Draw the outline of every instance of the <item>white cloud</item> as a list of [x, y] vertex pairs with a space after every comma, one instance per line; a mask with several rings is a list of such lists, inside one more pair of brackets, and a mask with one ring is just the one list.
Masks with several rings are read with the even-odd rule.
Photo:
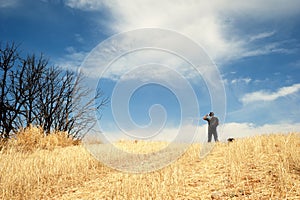
[[294, 0], [290, 0], [285, 2], [278, 0], [268, 0], [264, 1], [256, 0], [247, 2], [227, 0], [223, 1], [180, 1], [166, 0], [154, 2], [150, 0], [132, 1], [113, 0], [113, 1], [106, 0], [102, 1], [92, 0], [68, 0], [66, 3], [69, 7], [86, 10], [95, 10], [100, 9], [104, 6], [109, 9], [113, 16], [112, 17], [115, 21], [109, 27], [115, 32], [121, 32], [134, 29], [146, 27], [155, 27], [171, 29], [182, 33], [190, 37], [203, 46], [211, 57], [219, 63], [242, 57], [261, 55], [277, 52], [281, 53], [285, 53], [286, 49], [276, 46], [276, 48], [269, 45], [264, 46], [258, 50], [251, 49], [251, 42], [273, 36], [277, 30], [266, 31], [245, 37], [235, 34], [233, 24], [237, 20], [244, 16], [248, 16], [251, 20], [255, 20], [259, 22], [267, 20], [274, 20], [299, 14], [300, 1]]
[[250, 93], [244, 95], [241, 99], [241, 100], [243, 103], [247, 103], [259, 101], [273, 101], [281, 97], [282, 97], [293, 94], [299, 91], [300, 89], [300, 84], [293, 84], [295, 85], [283, 87], [278, 89], [276, 92], [272, 92], [264, 91], [263, 90]]
[[[130, 136], [120, 131], [116, 132], [104, 132], [103, 134], [109, 142], [110, 141], [116, 141], [122, 139], [128, 140], [137, 139], [141, 139], [153, 141], [174, 141], [176, 138], [176, 141], [187, 142], [191, 142], [195, 139], [201, 141], [205, 141], [206, 135], [206, 127], [205, 125], [199, 126], [198, 127], [193, 125], [186, 125], [179, 128], [176, 127], [172, 128], [165, 128], [160, 132], [154, 136], [152, 137], [146, 138], [141, 134], [140, 134], [135, 137]], [[152, 135], [148, 133], [147, 134], [147, 130], [145, 130], [143, 135]], [[134, 133], [137, 131], [133, 130], [130, 132]], [[180, 133], [180, 129], [185, 131]]]
[[270, 124], [266, 124], [259, 126], [254, 125], [256, 124], [246, 123], [226, 123], [223, 128], [221, 137], [225, 140], [225, 139], [229, 137], [240, 138], [263, 134], [284, 133], [296, 132], [300, 132], [300, 123], [286, 123]]
[[[217, 67], [213, 63], [201, 48], [195, 43], [178, 33], [171, 31], [167, 31], [160, 29], [140, 29], [140, 30], [129, 32], [111, 37], [101, 43], [95, 48], [90, 53], [81, 66], [84, 71], [96, 78], [109, 78], [115, 81], [122, 79], [133, 80], [152, 80], [156, 82], [160, 80], [180, 87], [179, 80], [195, 81], [203, 78], [207, 85], [211, 88], [215, 88], [218, 92], [219, 96], [225, 92], [220, 91], [222, 88], [222, 84]], [[150, 65], [154, 66], [149, 70]]]
[[[294, 50], [283, 48], [284, 43], [280, 42], [267, 43], [258, 47], [251, 43], [276, 35], [276, 30], [259, 32], [253, 35], [243, 36], [238, 35], [233, 31], [238, 27], [234, 27], [234, 21], [242, 16], [249, 16], [249, 18], [260, 21], [285, 17], [300, 12], [295, 8], [300, 5], [299, 1], [293, 0], [289, 0], [289, 3], [283, 3], [278, 0], [273, 1], [269, 0], [262, 2], [258, 0], [247, 2], [232, 2], [231, 0], [219, 1], [178, 1], [166, 0], [155, 2], [148, 0], [135, 1], [109, 0], [97, 1], [99, 0], [68, 0], [64, 3], [71, 8], [80, 9], [87, 11], [96, 11], [105, 8], [110, 10], [112, 20], [107, 28], [114, 33], [122, 32], [139, 28], [152, 27], [164, 28], [177, 31], [189, 37], [202, 46], [210, 57], [218, 64], [223, 64], [229, 61], [245, 57], [264, 55], [272, 53], [290, 53]], [[193, 78], [194, 74], [188, 67], [182, 66], [180, 62], [176, 63], [176, 59], [166, 59], [161, 57], [151, 60], [163, 65], [172, 65], [178, 72], [186, 77]], [[123, 59], [123, 65], [119, 65], [109, 71], [108, 78], [115, 79], [124, 74], [128, 69], [128, 63], [132, 66], [135, 62]], [[88, 52], [76, 52], [74, 51], [63, 58], [63, 64], [70, 66], [75, 64], [78, 66], [80, 61], [84, 60], [81, 55], [88, 55]], [[101, 67], [93, 68], [88, 69], [85, 65], [86, 72], [94, 77], [101, 74]], [[179, 44], [170, 38], [170, 47], [175, 44], [188, 51], [188, 46], [185, 44]], [[152, 77], [153, 73], [162, 77], [168, 78], [160, 71], [154, 72], [152, 73], [147, 73], [143, 76]], [[107, 48], [107, 55], [113, 51], [123, 51], [119, 49], [123, 44], [119, 44], [115, 49], [111, 48]], [[243, 82], [247, 84], [251, 81], [250, 79], [244, 80], [232, 80], [231, 83]], [[145, 64], [154, 57], [150, 55], [147, 57], [143, 56], [142, 58]], [[108, 57], [93, 60], [96, 66], [100, 66], [102, 60]], [[151, 40], [148, 35], [144, 35], [144, 40]], [[132, 41], [132, 38], [125, 38], [124, 40]], [[125, 44], [130, 46], [130, 41]], [[209, 73], [205, 72], [207, 77]], [[77, 38], [82, 41], [81, 37]], [[103, 22], [99, 23], [103, 26]]]
[[[239, 123], [234, 122], [230, 123], [226, 123], [218, 127], [218, 134], [220, 141], [226, 141], [229, 137], [238, 138], [242, 138], [265, 134], [284, 134], [291, 133], [300, 132], [300, 123], [287, 123], [269, 124], [265, 124], [260, 126], [250, 123]], [[151, 138], [145, 139], [152, 141], [175, 141], [173, 140], [184, 142], [207, 142], [207, 125], [196, 126], [194, 125], [186, 125], [180, 128], [186, 132], [182, 133], [178, 133], [180, 129], [176, 128], [166, 128], [162, 130], [159, 134]], [[111, 142], [121, 140], [121, 139], [126, 140], [139, 139], [137, 138], [131, 137], [121, 132], [105, 132], [103, 134], [106, 139]]]
[[116, 16], [118, 20], [112, 25], [114, 30], [118, 32], [144, 27], [159, 27], [174, 30], [182, 33], [190, 37], [203, 46], [211, 57], [214, 58], [224, 57], [228, 52], [227, 50], [231, 49], [233, 51], [237, 48], [236, 44], [227, 42], [222, 34], [222, 28], [215, 12], [217, 8], [213, 5], [204, 2], [200, 2], [192, 1], [194, 2], [170, 1], [162, 1], [154, 3], [153, 1], [126, 2], [120, 1], [116, 1], [108, 5]]

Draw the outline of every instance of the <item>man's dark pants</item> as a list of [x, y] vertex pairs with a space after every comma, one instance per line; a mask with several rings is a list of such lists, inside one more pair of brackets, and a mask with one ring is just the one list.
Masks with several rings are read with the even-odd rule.
[[217, 143], [219, 141], [218, 138], [217, 131], [215, 130], [209, 130], [208, 133], [208, 142], [211, 142], [212, 138], [213, 135], [214, 137], [214, 139]]

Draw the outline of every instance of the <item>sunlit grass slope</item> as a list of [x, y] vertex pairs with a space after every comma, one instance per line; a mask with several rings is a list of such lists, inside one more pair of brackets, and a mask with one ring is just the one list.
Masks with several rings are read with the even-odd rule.
[[[45, 137], [33, 137], [35, 142], [31, 142], [28, 138], [24, 142], [21, 135], [19, 140], [12, 140], [2, 146], [0, 153], [0, 199], [300, 199], [300, 138], [295, 132], [290, 134], [276, 134], [260, 136], [236, 140], [232, 143], [217, 143], [211, 153], [203, 159], [199, 158], [200, 144], [193, 144], [181, 158], [163, 169], [148, 173], [140, 174], [130, 174], [117, 171], [104, 166], [96, 160], [80, 145], [75, 145], [60, 134], [54, 139], [55, 135], [51, 136], [52, 143]], [[156, 144], [148, 145], [143, 142], [122, 141], [116, 145], [130, 151], [137, 149], [144, 149], [147, 153], [147, 145], [153, 151], [153, 146], [163, 147]], [[39, 131], [35, 128], [30, 128], [30, 132]]]

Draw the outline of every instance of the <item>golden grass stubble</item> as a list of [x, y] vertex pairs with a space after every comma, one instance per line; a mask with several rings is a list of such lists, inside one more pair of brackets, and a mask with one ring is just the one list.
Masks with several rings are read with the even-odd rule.
[[[18, 151], [12, 147], [0, 153], [0, 177], [1, 199], [39, 199], [44, 198], [79, 199], [179, 199], [208, 199], [212, 198], [227, 199], [233, 198], [238, 199], [251, 198], [249, 199], [274, 198], [300, 199], [300, 193], [300, 164], [299, 160], [300, 154], [299, 148], [300, 144], [299, 139], [295, 134], [283, 135], [260, 136], [244, 139], [239, 139], [230, 144], [222, 143], [217, 144], [209, 155], [202, 160], [199, 159], [199, 144], [194, 144], [179, 160], [164, 168], [154, 172], [142, 174], [130, 174], [108, 169], [93, 159], [82, 146], [57, 147], [53, 150], [38, 150], [31, 152]], [[132, 143], [125, 143], [124, 149], [133, 149]], [[130, 148], [125, 146], [130, 144]]]
[[0, 199], [29, 199], [34, 198], [39, 199], [54, 196], [60, 193], [63, 193], [68, 187], [82, 183], [90, 178], [93, 178], [102, 173], [103, 167], [100, 163], [95, 160], [80, 146], [72, 146], [74, 147], [58, 148], [52, 151], [48, 150], [39, 150], [32, 153], [24, 152], [18, 152], [13, 150], [0, 153], [1, 172], [0, 170], [1, 178], [1, 182], [0, 187], [2, 192]]
[[259, 198], [263, 197], [268, 198], [278, 197], [283, 198], [298, 196], [299, 198], [300, 194], [299, 187], [300, 189], [299, 171], [295, 174], [295, 169], [299, 169], [300, 165], [299, 159], [300, 155], [299, 142], [299, 136], [295, 134], [284, 135], [282, 134], [278, 134], [274, 135], [257, 136], [250, 138], [240, 140], [229, 145], [226, 158], [228, 182], [232, 188], [227, 191], [227, 196], [250, 196], [253, 198]]
[[41, 128], [33, 127], [29, 127], [17, 133], [14, 137], [3, 144], [3, 148], [0, 152], [0, 186], [1, 190], [0, 199], [34, 199], [44, 198], [63, 192], [65, 188], [76, 183], [80, 183], [92, 177], [91, 174], [95, 175], [102, 171], [103, 166], [93, 158], [80, 146], [73, 146], [79, 142], [69, 139], [66, 134], [62, 132], [56, 132], [46, 136]]

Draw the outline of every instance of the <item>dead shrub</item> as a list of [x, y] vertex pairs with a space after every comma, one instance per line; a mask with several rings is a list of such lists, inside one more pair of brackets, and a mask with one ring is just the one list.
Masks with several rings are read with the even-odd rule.
[[37, 149], [43, 149], [52, 150], [56, 147], [63, 147], [77, 145], [81, 142], [70, 137], [67, 136], [69, 135], [65, 132], [56, 131], [51, 133], [47, 135], [45, 134], [43, 129], [40, 127], [28, 126], [30, 127], [20, 129], [8, 142], [8, 145], [13, 146], [18, 150], [21, 151], [33, 151]]

